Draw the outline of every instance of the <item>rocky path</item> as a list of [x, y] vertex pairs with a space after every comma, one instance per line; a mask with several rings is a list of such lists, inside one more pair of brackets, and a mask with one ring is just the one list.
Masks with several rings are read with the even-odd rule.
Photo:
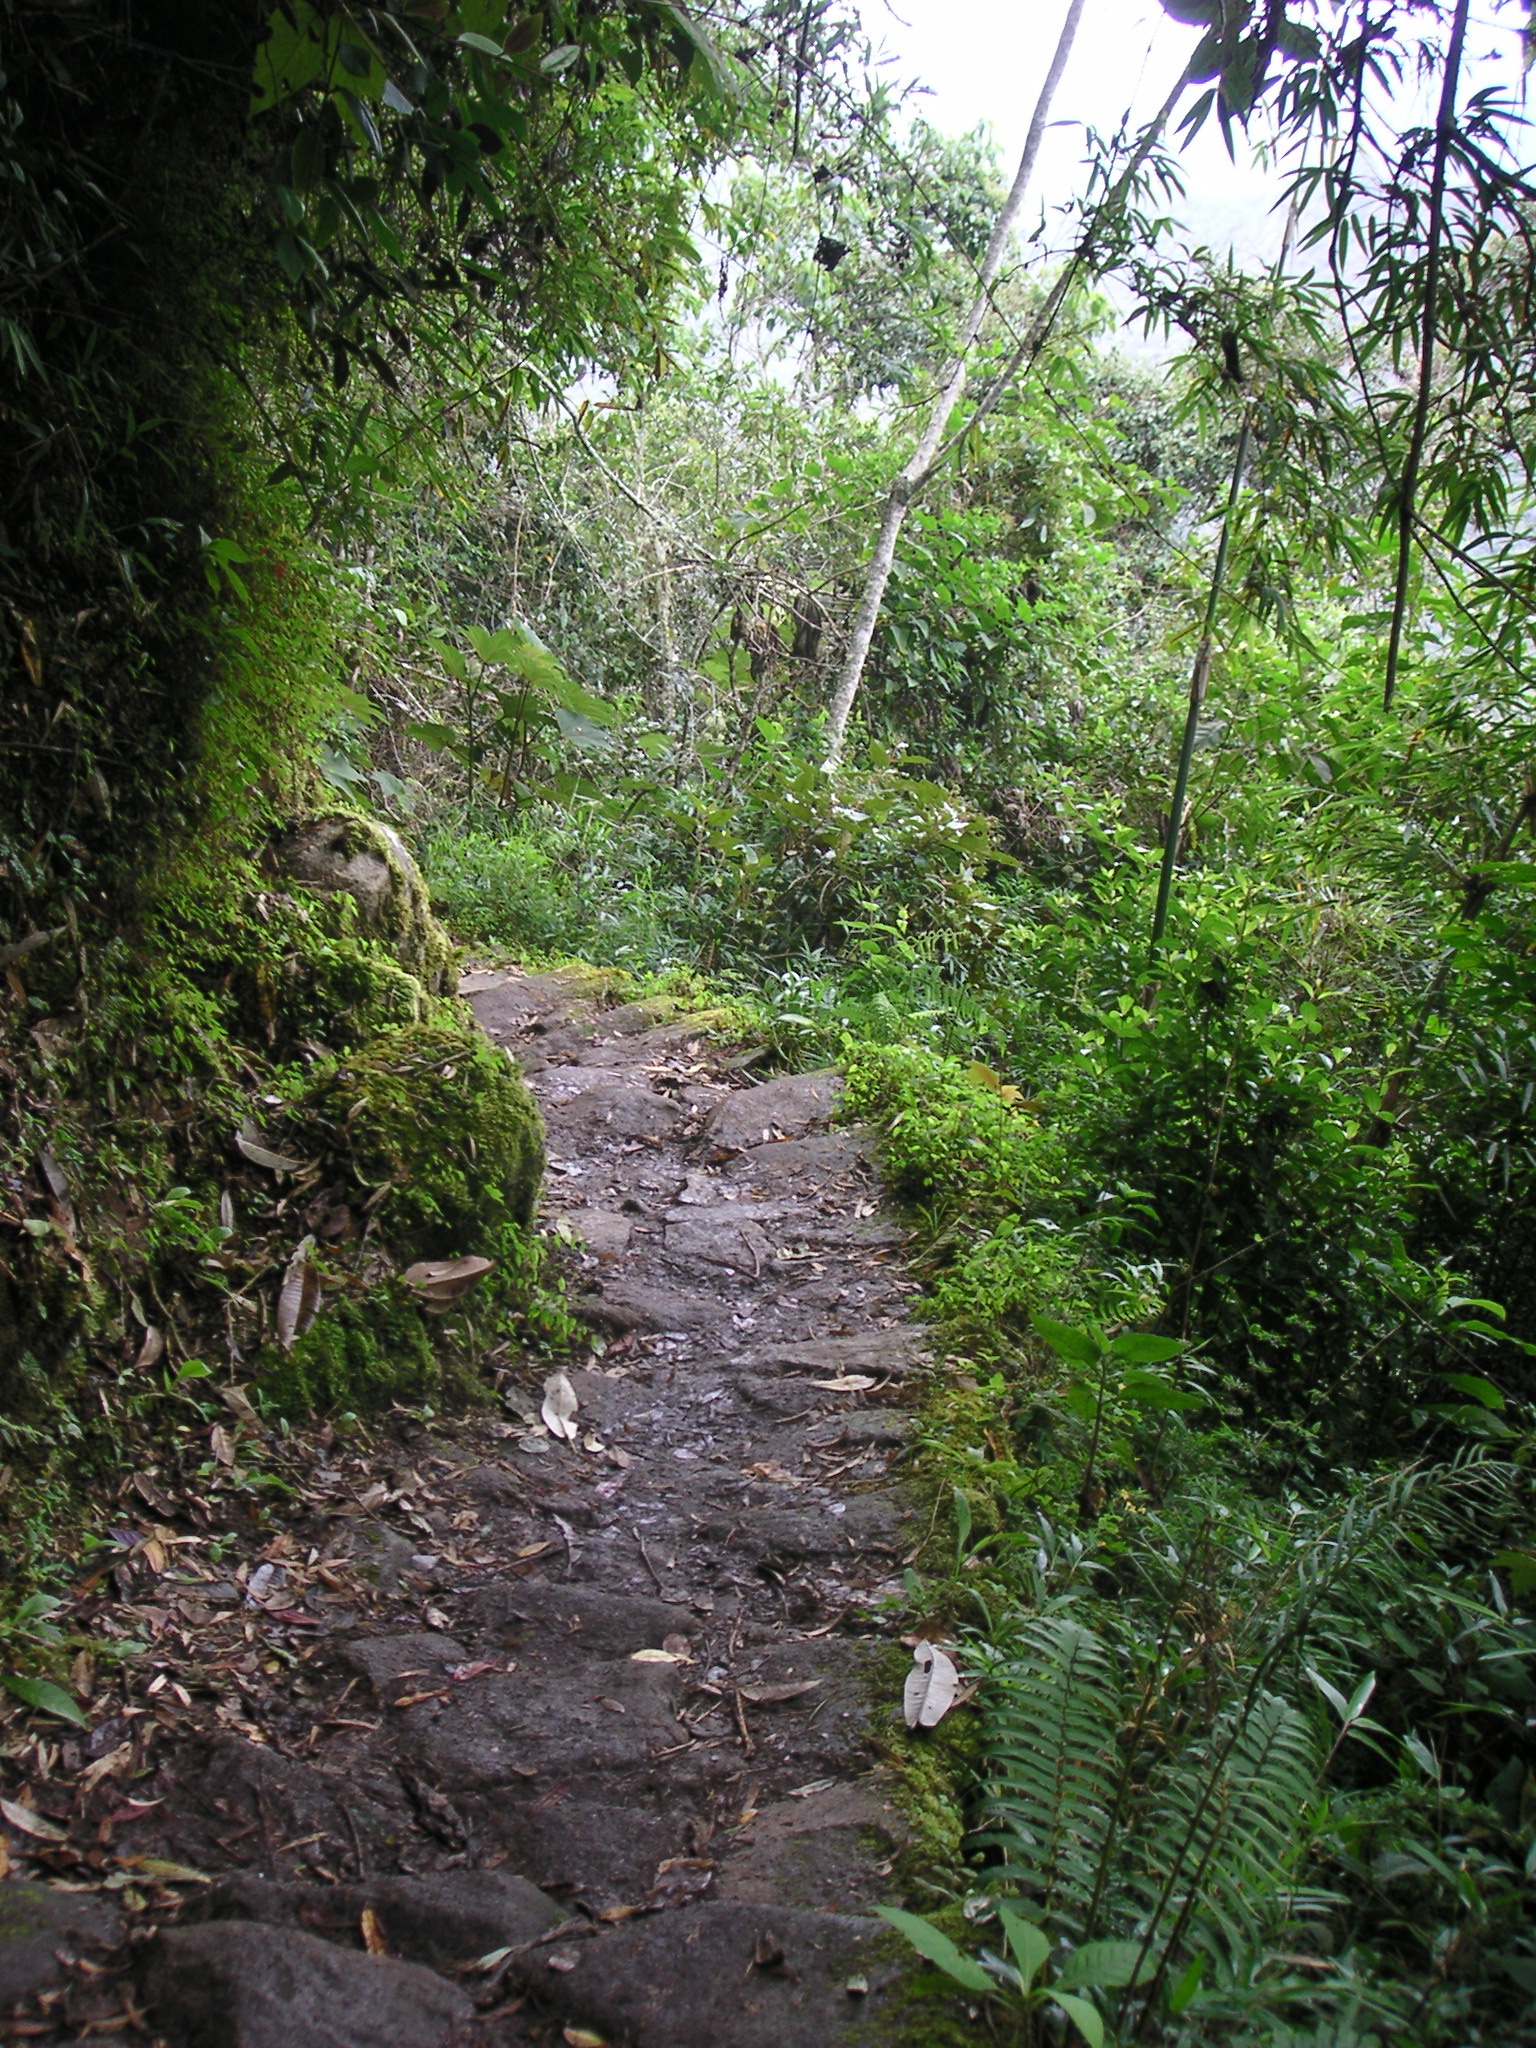
[[28, 1811], [64, 1839], [10, 1827], [11, 1882], [0, 1894], [0, 2040], [124, 2037], [183, 2048], [446, 2048], [451, 2043], [570, 2043], [589, 2048], [803, 2048], [898, 2039], [892, 1947], [867, 1908], [888, 1896], [903, 1837], [877, 1747], [896, 1710], [887, 1602], [921, 1533], [894, 1471], [909, 1424], [901, 1395], [916, 1358], [893, 1226], [858, 1134], [831, 1128], [832, 1076], [787, 1077], [759, 1085], [686, 1021], [659, 1022], [641, 1006], [603, 1010], [578, 978], [484, 973], [465, 984], [483, 1028], [523, 1064], [548, 1125], [546, 1221], [567, 1244], [572, 1307], [594, 1334], [591, 1360], [566, 1372], [574, 1440], [548, 1430], [539, 1378], [506, 1364], [504, 1418], [418, 1432], [387, 1469], [326, 1443], [277, 1537], [209, 1562], [166, 1527], [153, 1586], [117, 1583], [102, 1626], [150, 1633], [117, 1717], [57, 1753]]

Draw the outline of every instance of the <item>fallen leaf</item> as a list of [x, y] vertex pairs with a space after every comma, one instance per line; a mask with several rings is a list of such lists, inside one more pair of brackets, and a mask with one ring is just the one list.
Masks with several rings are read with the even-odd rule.
[[514, 1946], [506, 1945], [486, 1953], [476, 1960], [473, 1967], [482, 1972], [487, 1972], [495, 1969], [514, 1953]]
[[606, 1452], [609, 1462], [616, 1468], [622, 1471], [629, 1468], [632, 1461], [630, 1455], [621, 1448], [610, 1446]]
[[579, 1955], [573, 1950], [556, 1950], [550, 1954], [546, 1965], [550, 1970], [563, 1974], [575, 1970], [579, 1961]]
[[214, 1881], [210, 1876], [184, 1864], [152, 1857], [120, 1858], [122, 1866], [151, 1881], [166, 1884], [194, 1883], [208, 1884]]
[[276, 1333], [280, 1348], [287, 1352], [310, 1327], [318, 1312], [320, 1295], [319, 1276], [310, 1259], [315, 1241], [311, 1233], [301, 1240], [286, 1268], [279, 1295], [276, 1318]]
[[599, 1909], [595, 1915], [597, 1921], [604, 1924], [617, 1924], [644, 1913], [648, 1909], [642, 1905], [625, 1904]]
[[413, 1693], [392, 1702], [392, 1706], [397, 1709], [405, 1709], [429, 1700], [445, 1700], [450, 1696], [446, 1690], [438, 1688]]
[[785, 1951], [781, 1942], [770, 1933], [760, 1932], [756, 1939], [753, 1956], [753, 1967], [766, 1969], [781, 1966], [785, 1959]]
[[454, 1666], [449, 1675], [455, 1683], [464, 1683], [476, 1677], [501, 1668], [494, 1660], [478, 1660]]
[[849, 1976], [845, 1986], [845, 1991], [847, 1995], [855, 1997], [863, 1997], [868, 1995], [869, 1989], [868, 1978], [862, 1975]]
[[680, 1633], [670, 1633], [663, 1638], [662, 1649], [686, 1661], [691, 1661], [692, 1646], [690, 1640]]
[[68, 1841], [67, 1832], [31, 1809], [0, 1797], [0, 1817], [17, 1830], [40, 1841], [57, 1844]]
[[541, 1412], [542, 1419], [552, 1435], [574, 1443], [578, 1432], [577, 1425], [574, 1419], [578, 1409], [578, 1401], [574, 1390], [565, 1372], [555, 1372], [544, 1381], [544, 1396]]
[[590, 2030], [567, 2025], [563, 2030], [562, 2039], [567, 2048], [606, 2048], [606, 2039]]
[[811, 1781], [800, 1787], [791, 1789], [787, 1796], [793, 1798], [807, 1798], [833, 1788], [839, 1782], [834, 1778], [827, 1777]]
[[293, 1174], [302, 1170], [303, 1163], [271, 1150], [260, 1143], [247, 1126], [236, 1133], [234, 1142], [237, 1150], [249, 1162], [277, 1174]]
[[677, 1664], [692, 1661], [688, 1655], [661, 1648], [644, 1648], [631, 1655], [630, 1661], [659, 1664]]
[[803, 1681], [751, 1683], [738, 1687], [742, 1699], [748, 1703], [758, 1705], [783, 1703], [801, 1697], [820, 1686], [823, 1680], [817, 1678]]
[[366, 1951], [373, 1956], [387, 1955], [387, 1944], [378, 1916], [371, 1905], [364, 1905], [360, 1918], [360, 1933]]
[[429, 1312], [439, 1312], [454, 1304], [472, 1289], [483, 1276], [494, 1268], [494, 1260], [478, 1255], [466, 1255], [453, 1260], [417, 1262], [401, 1275], [402, 1282], [416, 1292]]
[[228, 1386], [219, 1389], [219, 1397], [239, 1421], [255, 1425], [260, 1421], [257, 1414], [245, 1392], [240, 1387]]
[[645, 1901], [653, 1910], [681, 1904], [703, 1893], [712, 1882], [716, 1866], [711, 1860], [698, 1858], [677, 1857], [664, 1860], [657, 1868], [656, 1879]]
[[9, 1852], [2, 1837], [0, 1840], [0, 1882], [9, 1877], [10, 1871], [10, 1863]]
[[554, 1546], [551, 1540], [545, 1540], [521, 1547], [514, 1554], [517, 1560], [524, 1560], [533, 1558], [551, 1550]]
[[930, 1728], [938, 1725], [954, 1704], [961, 1684], [958, 1669], [947, 1653], [928, 1642], [920, 1642], [913, 1651], [914, 1668], [908, 1675], [904, 1690], [904, 1715], [909, 1728]]
[[132, 1743], [122, 1743], [92, 1763], [82, 1773], [76, 1784], [82, 1794], [89, 1793], [103, 1778], [114, 1775], [129, 1765], [132, 1759]]
[[800, 1477], [786, 1468], [779, 1461], [768, 1461], [758, 1463], [743, 1469], [743, 1475], [759, 1479], [769, 1483], [795, 1485], [802, 1483]]
[[149, 1325], [145, 1328], [141, 1345], [134, 1361], [135, 1369], [146, 1370], [154, 1366], [165, 1353], [165, 1336], [157, 1326]]
[[231, 1433], [221, 1425], [215, 1424], [210, 1433], [210, 1444], [214, 1457], [218, 1463], [227, 1467], [232, 1466], [235, 1455], [235, 1444]]
[[811, 1386], [823, 1390], [842, 1392], [866, 1391], [876, 1385], [876, 1380], [872, 1376], [861, 1374], [848, 1374], [828, 1379], [809, 1381]]

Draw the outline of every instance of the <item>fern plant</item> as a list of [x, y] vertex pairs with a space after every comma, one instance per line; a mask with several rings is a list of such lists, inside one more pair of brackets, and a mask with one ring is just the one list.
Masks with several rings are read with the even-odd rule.
[[[1536, 1644], [1496, 1591], [1482, 1608], [1469, 1594], [1459, 1557], [1527, 1560], [1511, 1532], [1529, 1524], [1531, 1481], [1527, 1472], [1477, 1452], [1449, 1464], [1360, 1481], [1328, 1509], [1296, 1497], [1239, 1511], [1217, 1492], [1168, 1501], [1118, 1550], [1111, 1573], [1088, 1557], [1054, 1592], [1031, 1577], [1021, 1547], [996, 1550], [996, 1568], [1013, 1575], [1013, 1606], [991, 1614], [976, 1656], [989, 1702], [979, 1837], [993, 1897], [981, 1910], [996, 1918], [1016, 1962], [984, 1953], [965, 1982], [1013, 2011], [1026, 2039], [1047, 2039], [1050, 1999], [1063, 1990], [1092, 2004], [1096, 2022], [1069, 2014], [1084, 2040], [1357, 2044], [1403, 2032], [1423, 1994], [1359, 1937], [1364, 1925], [1356, 1889], [1349, 1896], [1322, 1887], [1324, 1872], [1380, 1894], [1381, 1870], [1456, 1876], [1455, 1847], [1397, 1837], [1404, 1844], [1376, 1870], [1362, 1845], [1381, 1810], [1381, 1764], [1409, 1785], [1441, 1768], [1434, 1751], [1402, 1716], [1400, 1691], [1367, 1720], [1378, 1682], [1361, 1661], [1389, 1661], [1396, 1614], [1440, 1606], [1446, 1614], [1448, 1658], [1483, 1663], [1507, 1689]], [[1348, 1739], [1364, 1734], [1375, 1754], [1359, 1792], [1325, 1788]], [[1009, 1930], [1018, 1921], [1037, 1929], [1049, 1962], [1016, 1985], [1005, 1971], [1019, 1967]], [[1462, 1906], [1481, 1911], [1475, 1888], [1498, 1884], [1502, 1863], [1487, 1863], [1485, 1883], [1461, 1861]]]

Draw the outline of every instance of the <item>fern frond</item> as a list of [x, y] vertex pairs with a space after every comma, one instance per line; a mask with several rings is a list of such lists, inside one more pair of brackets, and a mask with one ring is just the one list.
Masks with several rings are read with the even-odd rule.
[[1220, 1947], [1229, 1958], [1271, 1936], [1289, 1901], [1292, 1879], [1310, 1835], [1308, 1820], [1316, 1792], [1320, 1761], [1310, 1724], [1277, 1695], [1262, 1693], [1222, 1714], [1208, 1737], [1183, 1749], [1148, 1783], [1135, 1841], [1137, 1871], [1128, 1888], [1141, 1903], [1142, 1938], [1149, 1952], [1172, 1956], [1192, 1945]]
[[1100, 1638], [1064, 1617], [1037, 1617], [1021, 1630], [1021, 1655], [993, 1672], [986, 1811], [994, 1825], [986, 1838], [1001, 1849], [1008, 1882], [1034, 1898], [1049, 1916], [1071, 1923], [1087, 1908], [1115, 1803], [1118, 1771], [1114, 1740], [1121, 1716], [1120, 1690], [1114, 1666]]

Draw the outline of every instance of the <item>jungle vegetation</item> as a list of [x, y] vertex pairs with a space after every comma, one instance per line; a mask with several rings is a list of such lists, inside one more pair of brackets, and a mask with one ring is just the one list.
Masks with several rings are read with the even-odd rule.
[[[1182, 87], [1152, 129], [1089, 138], [1079, 201], [986, 261], [1009, 176], [985, 136], [945, 136], [891, 83], [841, 0], [0, 0], [0, 1519], [12, 1568], [6, 1656], [26, 1667], [29, 1593], [79, 1555], [128, 1445], [219, 1411], [205, 1382], [236, 1360], [273, 1416], [471, 1393], [485, 1347], [570, 1340], [528, 1219], [538, 1140], [445, 997], [449, 950], [395, 848], [412, 849], [453, 939], [530, 962], [575, 959], [725, 1003], [782, 1064], [838, 1064], [912, 1214], [929, 1314], [951, 1364], [925, 1410], [923, 1464], [948, 1519], [949, 1567], [908, 1578], [910, 1608], [960, 1631], [984, 1688], [959, 1859], [907, 1930], [1000, 2038], [1176, 2043], [1535, 2041], [1536, 917], [1532, 492], [1536, 197], [1520, 100], [1471, 76], [1467, 0], [1164, 0], [1191, 46]], [[1285, 188], [1270, 267], [1246, 272], [1180, 227], [1179, 148], [1202, 124], [1272, 152]], [[906, 510], [845, 733], [827, 723], [881, 513], [952, 370], [984, 279], [965, 392]], [[334, 815], [389, 875], [392, 925], [288, 885], [279, 855], [295, 825]], [[461, 1250], [496, 1259], [476, 1315], [434, 1320], [386, 1272]], [[407, 1184], [377, 1212], [386, 1277], [330, 1221]], [[1121, 348], [1127, 307], [1158, 353]]]

